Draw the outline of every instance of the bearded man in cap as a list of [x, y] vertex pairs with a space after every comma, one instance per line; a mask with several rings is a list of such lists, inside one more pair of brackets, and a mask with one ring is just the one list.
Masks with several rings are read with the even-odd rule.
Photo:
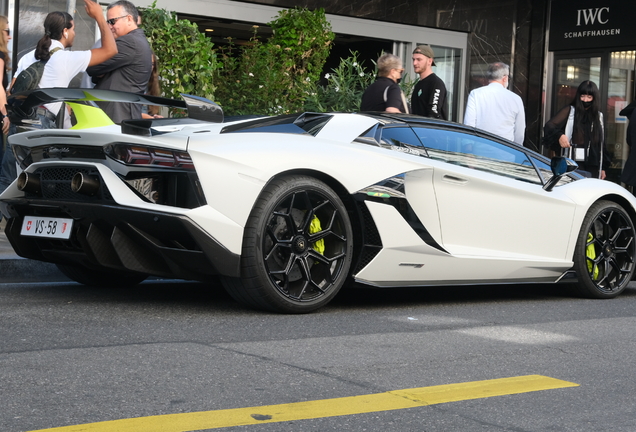
[[447, 92], [444, 82], [432, 71], [432, 66], [435, 66], [434, 53], [431, 47], [427, 45], [419, 45], [413, 52], [412, 59], [415, 73], [419, 74], [420, 78], [419, 82], [414, 87], [411, 100], [411, 110], [413, 114], [441, 119], [448, 120], [448, 111]]

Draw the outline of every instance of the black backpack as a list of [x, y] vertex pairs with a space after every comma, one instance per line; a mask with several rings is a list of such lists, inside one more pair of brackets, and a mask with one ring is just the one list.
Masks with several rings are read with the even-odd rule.
[[[25, 69], [19, 74], [10, 90], [11, 94], [32, 90], [37, 88], [42, 77], [45, 66], [48, 60], [44, 61], [39, 60], [33, 63]], [[51, 56], [61, 48], [57, 47], [50, 51]]]

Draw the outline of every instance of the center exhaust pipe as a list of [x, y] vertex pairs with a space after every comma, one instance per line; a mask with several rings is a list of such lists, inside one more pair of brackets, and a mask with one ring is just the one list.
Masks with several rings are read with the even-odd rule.
[[81, 172], [77, 172], [73, 177], [71, 181], [71, 189], [74, 193], [78, 193], [90, 196], [92, 196], [96, 194], [100, 187], [100, 181], [98, 177], [94, 176], [85, 175]]

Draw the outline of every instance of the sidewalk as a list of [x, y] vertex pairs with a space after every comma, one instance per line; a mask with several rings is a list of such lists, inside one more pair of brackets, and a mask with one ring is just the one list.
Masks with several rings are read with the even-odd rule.
[[69, 279], [60, 272], [54, 264], [36, 261], [23, 258], [17, 255], [13, 249], [4, 232], [6, 221], [4, 218], [0, 224], [0, 283], [19, 282], [50, 282], [69, 281]]

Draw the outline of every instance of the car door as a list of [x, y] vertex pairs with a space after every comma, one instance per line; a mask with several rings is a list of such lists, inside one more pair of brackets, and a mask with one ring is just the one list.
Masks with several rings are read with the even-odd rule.
[[[575, 207], [574, 203], [557, 187], [549, 192], [543, 191], [541, 178], [526, 152], [519, 148], [465, 132], [415, 126], [414, 130], [428, 152], [430, 158], [439, 162], [434, 167], [433, 182], [441, 229], [441, 242], [446, 250], [454, 256], [477, 260], [512, 260], [518, 262], [518, 266], [502, 266], [499, 274], [496, 266], [484, 266], [490, 269], [482, 273], [484, 278], [515, 278], [514, 270], [523, 268], [529, 263], [535, 266], [542, 262], [568, 262], [566, 255]], [[416, 213], [428, 212], [430, 204], [420, 202], [414, 197], [408, 197]]]

